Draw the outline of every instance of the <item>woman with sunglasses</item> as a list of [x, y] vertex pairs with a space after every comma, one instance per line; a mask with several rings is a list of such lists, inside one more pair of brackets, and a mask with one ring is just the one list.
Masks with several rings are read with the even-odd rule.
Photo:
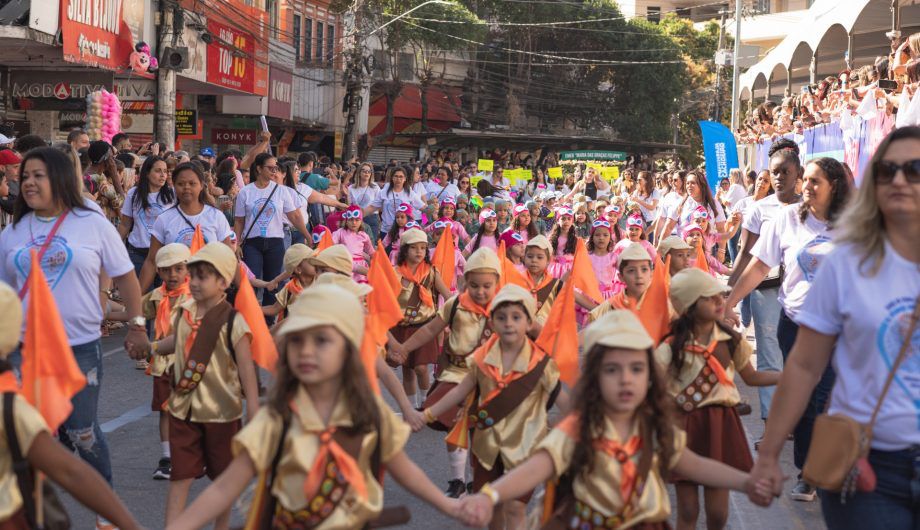
[[[283, 184], [291, 195], [293, 201], [301, 213], [305, 227], [309, 223], [309, 205], [317, 204], [343, 210], [349, 206], [337, 200], [333, 196], [318, 192], [306, 184], [298, 180], [300, 169], [295, 159], [286, 159], [281, 165], [282, 171], [276, 173], [276, 182]], [[289, 218], [282, 218], [285, 229], [285, 249], [292, 244], [305, 243], [307, 238], [295, 229]], [[290, 242], [287, 241], [287, 233], [290, 233]]]
[[[355, 206], [365, 209], [374, 201], [381, 190], [379, 186], [373, 181], [374, 171], [373, 164], [366, 162], [360, 165], [357, 171], [354, 183], [348, 186], [347, 191], [347, 199], [349, 204]], [[377, 237], [380, 232], [381, 219], [379, 214], [375, 213], [364, 217], [364, 223], [368, 226], [372, 241], [372, 244], [376, 245]]]
[[[802, 416], [829, 362], [837, 377], [827, 414], [842, 414], [864, 425], [868, 423], [881, 396], [887, 376], [893, 368], [896, 374], [870, 433], [868, 460], [877, 481], [874, 491], [857, 491], [843, 499], [840, 494], [819, 490], [825, 522], [830, 530], [916, 528], [920, 523], [915, 492], [917, 448], [920, 444], [920, 430], [917, 426], [918, 387], [909, 383], [915, 378], [917, 353], [920, 349], [920, 328], [908, 336], [910, 322], [918, 317], [920, 289], [920, 175], [920, 127], [902, 127], [894, 130], [881, 142], [852, 201], [836, 223], [835, 249], [825, 257], [810, 284], [809, 293], [797, 315], [798, 332], [775, 394], [770, 419], [750, 478], [771, 481], [776, 494], [780, 494], [785, 476], [777, 458], [787, 437]], [[907, 360], [897, 362], [903, 348]]]
[[396, 214], [401, 205], [405, 204], [411, 207], [409, 211], [414, 210], [419, 212], [426, 207], [426, 201], [419, 195], [407, 187], [407, 180], [412, 171], [402, 166], [398, 166], [390, 169], [387, 181], [383, 188], [364, 210], [365, 217], [379, 212], [381, 216], [381, 235], [389, 232], [395, 220]]
[[[286, 216], [297, 231], [307, 238], [311, 235], [307, 229], [302, 214], [285, 186], [279, 185], [277, 181], [280, 169], [276, 158], [269, 153], [262, 153], [256, 156], [249, 170], [255, 179], [238, 193], [234, 211], [235, 218], [234, 229], [239, 245], [238, 253], [242, 252], [242, 258], [256, 277], [265, 281], [270, 281], [279, 275], [283, 267], [284, 247], [284, 225], [281, 216]], [[274, 305], [274, 295], [266, 289], [262, 294], [262, 306]]]

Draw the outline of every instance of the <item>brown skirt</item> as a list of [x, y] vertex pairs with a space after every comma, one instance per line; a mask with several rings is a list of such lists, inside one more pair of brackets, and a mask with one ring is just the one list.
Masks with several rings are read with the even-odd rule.
[[[503, 461], [500, 453], [496, 458], [491, 470], [488, 470], [483, 467], [473, 451], [469, 451], [473, 470], [473, 492], [479, 492], [482, 487], [487, 483], [493, 483], [503, 476], [505, 472]], [[535, 490], [532, 490], [520, 498], [512, 499], [528, 504]]]
[[[435, 430], [447, 432], [451, 430], [455, 424], [463, 406], [463, 401], [461, 403], [437, 417], [435, 422], [429, 424], [428, 426]], [[449, 392], [458, 385], [455, 383], [448, 383], [436, 381], [429, 390], [426, 398], [422, 406], [422, 411], [436, 404]]]
[[[698, 408], [688, 413], [679, 415], [678, 423], [687, 433], [687, 448], [701, 456], [713, 459], [745, 472], [749, 472], [753, 466], [753, 461], [744, 429], [736, 409], [732, 406], [711, 405]], [[675, 475], [672, 481], [679, 482], [690, 482]]]
[[[440, 353], [437, 339], [433, 339], [419, 348], [410, 352], [404, 366], [414, 367], [436, 363]], [[422, 327], [428, 322], [416, 325], [397, 325], [390, 330], [394, 338], [400, 343], [404, 343]], [[387, 363], [392, 366], [398, 366], [388, 360]]]
[[164, 407], [172, 392], [172, 382], [168, 375], [164, 374], [165, 375], [152, 377], [153, 383], [153, 393], [151, 405], [151, 410], [154, 412], [164, 412]]
[[0, 530], [29, 530], [30, 528], [28, 521], [26, 517], [26, 513], [24, 508], [21, 508], [7, 519], [3, 521], [0, 521]]

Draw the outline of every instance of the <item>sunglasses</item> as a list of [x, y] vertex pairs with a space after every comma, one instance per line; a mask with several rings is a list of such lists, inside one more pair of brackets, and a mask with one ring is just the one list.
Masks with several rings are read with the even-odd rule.
[[877, 184], [889, 184], [893, 182], [899, 169], [903, 171], [906, 181], [911, 184], [915, 184], [920, 183], [920, 159], [914, 159], [901, 164], [885, 161], [880, 161], [875, 164], [874, 171], [874, 179]]
[[273, 173], [280, 171], [280, 168], [277, 166], [263, 166], [263, 168]]
[[516, 241], [519, 242], [523, 243], [524, 239], [522, 235], [516, 232], [512, 232], [511, 234], [510, 232], [510, 237]]
[[642, 227], [644, 222], [640, 219], [630, 217], [632, 218], [627, 219], [627, 226], [633, 226]]
[[483, 211], [480, 215], [480, 217], [484, 219], [493, 218], [497, 217], [497, 213], [493, 210], [489, 210], [487, 211]]
[[409, 211], [410, 207], [406, 205], [401, 205], [397, 207], [396, 211], [404, 213]]
[[603, 227], [607, 228], [611, 228], [611, 224], [608, 221], [604, 220], [597, 220], [592, 223], [592, 227], [595, 228]]
[[700, 212], [694, 212], [693, 214], [693, 218], [696, 219], [708, 219], [709, 215], [708, 216], [708, 212], [704, 211]]
[[406, 229], [413, 228], [420, 228], [420, 224], [418, 222], [414, 221], [410, 221], [406, 223], [405, 227]]
[[342, 214], [342, 218], [347, 219], [345, 220], [352, 219], [361, 219], [363, 213], [359, 210], [353, 210], [351, 211], [346, 211]]
[[436, 229], [441, 229], [446, 228], [451, 225], [450, 224], [450, 223], [442, 221], [436, 221], [433, 225], [435, 230]]

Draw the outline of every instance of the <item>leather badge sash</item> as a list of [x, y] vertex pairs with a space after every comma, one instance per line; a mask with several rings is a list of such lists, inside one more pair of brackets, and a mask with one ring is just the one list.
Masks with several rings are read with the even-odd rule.
[[531, 371], [509, 383], [502, 391], [486, 404], [474, 408], [469, 417], [469, 423], [479, 429], [489, 428], [506, 417], [532, 392], [539, 382], [550, 359], [550, 355], [545, 355]]
[[233, 310], [232, 306], [225, 299], [206, 313], [201, 322], [197, 333], [190, 349], [186, 354], [186, 359], [178, 382], [175, 388], [177, 392], [186, 393], [193, 391], [202, 379], [215, 349], [220, 333]]
[[[719, 379], [707, 362], [691, 383], [686, 386], [682, 391], [675, 396], [675, 401], [679, 409], [685, 413], [693, 412], [713, 390], [719, 384]], [[713, 351], [712, 356], [724, 367], [728, 367], [731, 361], [731, 355], [729, 351], [728, 341], [720, 341]]]

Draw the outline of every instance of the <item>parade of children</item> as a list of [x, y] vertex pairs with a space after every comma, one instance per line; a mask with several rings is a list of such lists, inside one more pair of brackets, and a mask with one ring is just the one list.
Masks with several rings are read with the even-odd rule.
[[[335, 183], [316, 208], [295, 208], [290, 188], [269, 182], [282, 164], [290, 181], [318, 182], [312, 160], [256, 153], [246, 158], [252, 181], [244, 177], [232, 225], [213, 204], [211, 177], [198, 158], [169, 167], [163, 158], [149, 158], [117, 230], [79, 189], [80, 178], [49, 149], [25, 157], [15, 215], [0, 235], [0, 412], [0, 530], [81, 528], [90, 513], [96, 529], [356, 529], [410, 526], [414, 528], [713, 530], [744, 527], [744, 517], [776, 509], [775, 500], [803, 487], [838, 503], [852, 495], [886, 495], [914, 508], [914, 530], [920, 522], [917, 497], [897, 497], [916, 486], [916, 445], [860, 446], [843, 487], [807, 483], [827, 449], [823, 409], [843, 384], [852, 396], [854, 380], [821, 381], [822, 400], [790, 389], [791, 379], [811, 388], [841, 363], [828, 352], [819, 368], [801, 345], [824, 329], [842, 333], [838, 321], [854, 318], [842, 301], [825, 322], [811, 293], [829, 284], [822, 275], [840, 233], [910, 271], [908, 281], [888, 280], [909, 290], [918, 282], [920, 258], [885, 238], [841, 225], [851, 218], [899, 234], [873, 207], [898, 220], [897, 228], [920, 238], [920, 154], [901, 155], [895, 139], [888, 155], [877, 155], [858, 192], [841, 163], [826, 157], [803, 163], [804, 197], [782, 206], [750, 185], [745, 208], [732, 209], [704, 167], [680, 169], [631, 160], [615, 174], [581, 162], [534, 171], [541, 184], [504, 178], [517, 168], [479, 172], [475, 164], [399, 164], [394, 160], [373, 183], [374, 163], [329, 164]], [[882, 407], [878, 389], [859, 402], [862, 426], [920, 399], [907, 371], [917, 368], [909, 349], [920, 312], [909, 305], [918, 293], [905, 291], [870, 344], [887, 370], [869, 377], [893, 408]], [[780, 264], [781, 339], [785, 364], [809, 369], [789, 377], [781, 365], [759, 368], [749, 305], [754, 302], [763, 325], [761, 282]], [[748, 417], [762, 390], [778, 388], [783, 421]], [[873, 492], [864, 481], [900, 472], [907, 490]], [[754, 212], [763, 229], [755, 246], [734, 237]], [[860, 519], [828, 528], [883, 528], [866, 522], [877, 513], [862, 504]], [[883, 468], [889, 453], [913, 458], [913, 471]], [[793, 443], [782, 438], [804, 413], [810, 425], [795, 425], [795, 477], [779, 472], [792, 470]], [[123, 416], [109, 414], [117, 399], [144, 398]], [[141, 428], [149, 430], [129, 455], [117, 451]], [[901, 205], [895, 214], [878, 205], [875, 193]], [[769, 462], [757, 463], [760, 436], [771, 451]], [[797, 152], [781, 143], [783, 162], [793, 167]], [[121, 501], [143, 487], [147, 505]], [[747, 245], [753, 260], [739, 264], [732, 260]], [[132, 387], [115, 395], [111, 389], [130, 377]], [[143, 467], [143, 479], [127, 479], [135, 467]]]

